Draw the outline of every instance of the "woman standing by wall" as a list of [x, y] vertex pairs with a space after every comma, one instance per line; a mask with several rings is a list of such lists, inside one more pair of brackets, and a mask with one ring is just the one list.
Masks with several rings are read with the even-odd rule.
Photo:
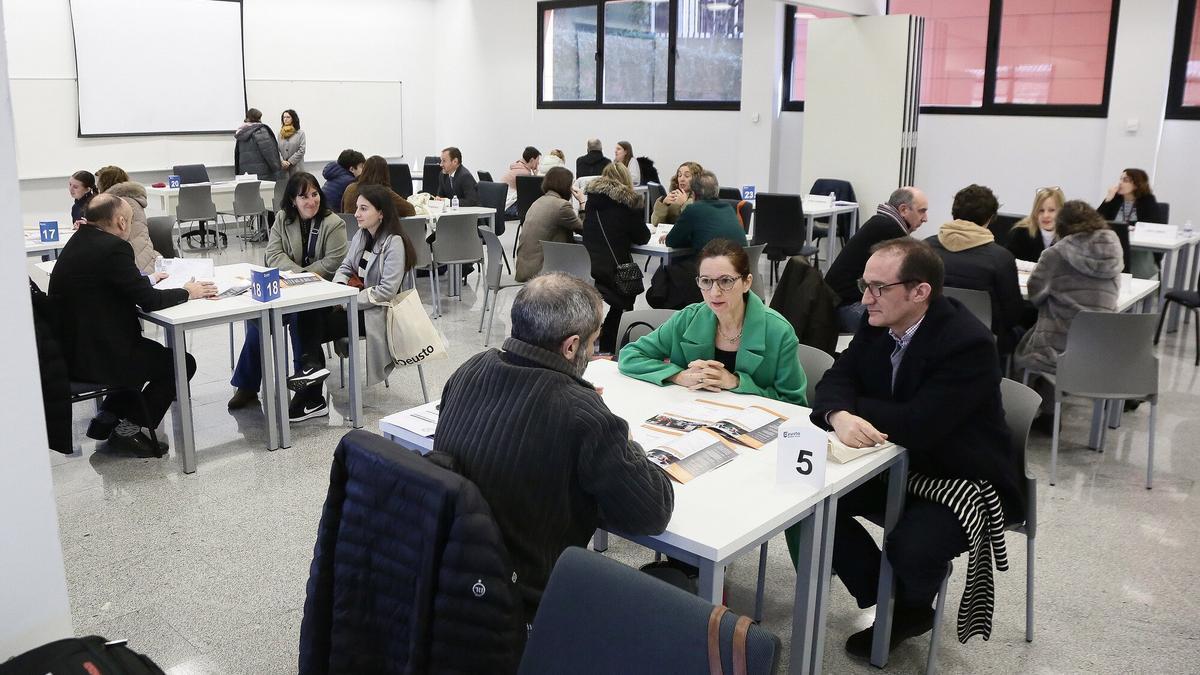
[[301, 171], [306, 148], [306, 139], [305, 132], [301, 129], [298, 115], [292, 108], [283, 112], [281, 116], [281, 125], [278, 140], [279, 153], [282, 159], [282, 168], [286, 173], [285, 179], [295, 175]]

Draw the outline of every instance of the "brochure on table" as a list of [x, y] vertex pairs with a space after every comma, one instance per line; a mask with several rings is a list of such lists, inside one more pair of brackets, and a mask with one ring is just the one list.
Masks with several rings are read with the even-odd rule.
[[242, 293], [249, 289], [251, 282], [248, 274], [248, 270], [264, 270], [269, 268], [254, 266], [247, 266], [236, 273], [229, 269], [216, 270], [212, 259], [202, 258], [158, 258], [155, 263], [155, 272], [165, 272], [169, 275], [157, 283], [154, 288], [161, 289], [182, 288], [184, 284], [192, 280], [203, 281], [212, 281], [217, 286], [218, 297], [228, 297]]
[[420, 436], [429, 438], [434, 436], [440, 413], [440, 399], [409, 409], [388, 417], [387, 421], [401, 428]]
[[775, 439], [780, 425], [787, 417], [762, 406], [741, 407], [702, 399], [676, 405], [647, 419], [641, 428], [633, 430], [634, 439], [643, 445], [649, 459], [659, 465], [681, 484], [737, 458], [737, 447], [756, 450]]

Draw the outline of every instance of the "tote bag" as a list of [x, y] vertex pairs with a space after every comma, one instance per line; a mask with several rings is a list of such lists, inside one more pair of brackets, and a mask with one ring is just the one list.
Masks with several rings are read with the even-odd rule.
[[376, 302], [376, 304], [387, 308], [386, 325], [387, 342], [393, 362], [398, 366], [408, 366], [422, 364], [427, 361], [439, 360], [449, 358], [444, 342], [425, 311], [415, 290], [408, 290], [397, 294], [390, 302]]

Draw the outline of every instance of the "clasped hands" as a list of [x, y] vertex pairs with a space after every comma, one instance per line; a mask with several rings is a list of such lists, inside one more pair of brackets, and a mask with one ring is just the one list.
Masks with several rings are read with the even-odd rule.
[[668, 378], [668, 381], [686, 387], [691, 391], [702, 390], [717, 391], [737, 388], [740, 383], [740, 379], [738, 375], [727, 370], [719, 361], [711, 360], [695, 360], [688, 364], [688, 368]]

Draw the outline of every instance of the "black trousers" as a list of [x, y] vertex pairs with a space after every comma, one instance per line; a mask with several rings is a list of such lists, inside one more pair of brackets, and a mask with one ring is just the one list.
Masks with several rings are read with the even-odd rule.
[[[301, 362], [304, 369], [325, 367], [325, 357], [322, 345], [327, 342], [348, 336], [348, 329], [346, 311], [342, 306], [303, 311], [298, 314], [298, 324], [302, 351]], [[366, 335], [366, 330], [363, 311], [360, 309], [358, 323], [360, 337]]]
[[602, 323], [600, 333], [598, 339], [598, 351], [602, 353], [616, 353], [616, 344], [619, 338], [617, 334], [621, 318], [625, 310], [621, 308], [610, 305], [610, 308]]
[[[947, 563], [968, 549], [968, 541], [957, 518], [949, 508], [941, 504], [906, 494], [904, 512], [885, 542], [885, 548], [897, 580], [896, 600], [900, 605], [930, 607], [947, 569]], [[854, 518], [861, 515], [878, 524], [882, 523], [886, 505], [887, 482], [884, 475], [865, 483], [840, 499], [837, 506], [832, 567], [862, 609], [873, 606], [876, 602], [881, 554], [869, 532]]]
[[[128, 392], [115, 393], [105, 398], [101, 409], [118, 417], [134, 421], [147, 428], [157, 428], [175, 399], [174, 364], [171, 350], [152, 340], [142, 337], [134, 348], [134, 357], [129, 368], [129, 382], [146, 382], [141, 391], [146, 405], [148, 418], [144, 418], [136, 396]], [[196, 370], [196, 363], [191, 354], [184, 354], [189, 382]]]

